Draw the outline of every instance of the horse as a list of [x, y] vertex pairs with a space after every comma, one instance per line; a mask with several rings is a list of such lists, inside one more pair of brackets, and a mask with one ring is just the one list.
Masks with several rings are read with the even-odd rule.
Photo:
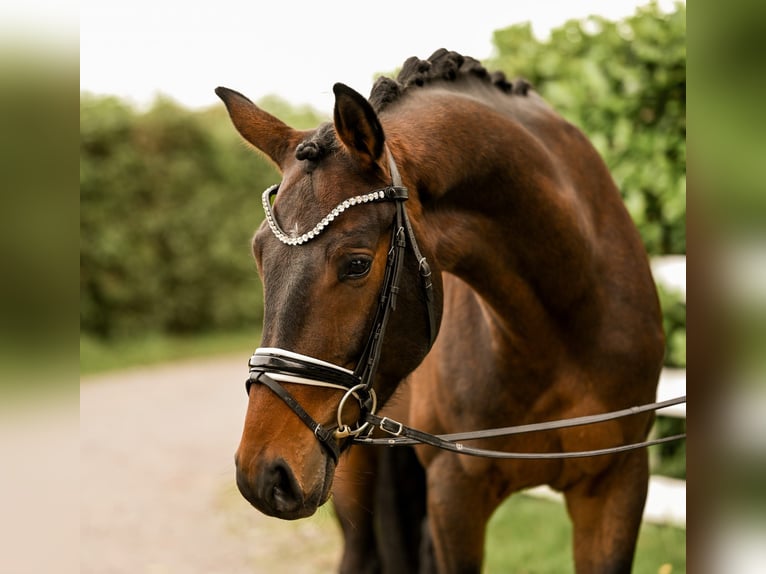
[[[573, 555], [576, 573], [630, 572], [648, 486], [647, 449], [564, 459], [512, 460], [470, 456], [422, 445], [404, 450], [357, 446], [354, 440], [370, 436], [372, 413], [385, 414], [379, 428], [396, 435], [407, 424], [434, 435], [568, 418], [611, 411], [654, 400], [664, 353], [664, 337], [658, 299], [645, 250], [605, 163], [583, 133], [552, 109], [528, 82], [489, 72], [478, 60], [440, 48], [427, 59], [409, 58], [396, 78], [378, 78], [367, 98], [344, 84], [335, 83], [333, 119], [312, 130], [295, 130], [232, 89], [216, 88], [238, 133], [279, 167], [283, 180], [262, 194], [266, 218], [253, 237], [252, 250], [265, 292], [262, 345], [251, 358], [245, 425], [235, 457], [237, 485], [244, 498], [263, 513], [285, 519], [307, 518], [333, 496], [346, 540], [341, 572], [417, 571], [447, 574], [481, 572], [487, 523], [494, 510], [511, 494], [544, 483], [563, 493], [573, 529]], [[599, 449], [645, 439], [654, 420], [651, 411], [607, 422], [476, 440], [476, 447], [524, 452], [563, 452]], [[392, 536], [403, 538], [403, 556], [390, 556]]]

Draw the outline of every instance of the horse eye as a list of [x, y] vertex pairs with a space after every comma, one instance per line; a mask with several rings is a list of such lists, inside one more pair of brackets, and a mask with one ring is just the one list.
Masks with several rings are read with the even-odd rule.
[[341, 275], [343, 279], [358, 279], [364, 277], [369, 273], [371, 266], [371, 258], [355, 256], [347, 262]]

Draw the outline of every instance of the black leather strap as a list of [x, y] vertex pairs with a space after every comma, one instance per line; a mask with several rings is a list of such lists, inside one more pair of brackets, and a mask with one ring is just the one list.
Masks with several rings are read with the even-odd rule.
[[249, 394], [249, 388], [253, 380], [252, 373], [279, 373], [290, 374], [337, 385], [350, 389], [360, 383], [359, 378], [350, 373], [346, 373], [341, 370], [306, 361], [302, 361], [298, 358], [272, 354], [256, 353], [249, 360], [249, 365], [251, 376], [246, 383], [246, 390]]
[[390, 314], [395, 308], [399, 287], [399, 283], [406, 245], [401, 219], [402, 204], [397, 202], [395, 219], [383, 283], [379, 296], [378, 304], [370, 333], [355, 370], [355, 374], [368, 389], [372, 386], [374, 376], [380, 359], [383, 341]]
[[[426, 309], [428, 317], [429, 327], [429, 347], [433, 345], [436, 337], [438, 328], [434, 306], [433, 286], [431, 276], [431, 270], [427, 260], [423, 255], [419, 247], [411, 224], [406, 209], [402, 208], [402, 219], [406, 235], [419, 266], [419, 271], [425, 295]], [[405, 189], [395, 161], [387, 145], [386, 149], [393, 186]]]
[[426, 309], [429, 323], [429, 347], [433, 345], [436, 337], [438, 328], [434, 306], [433, 284], [431, 277], [432, 273], [427, 260], [422, 254], [417, 243], [406, 209], [403, 209], [403, 218], [404, 228], [419, 267], [419, 272], [425, 296]]
[[383, 190], [384, 192], [385, 198], [392, 201], [396, 200], [403, 201], [408, 199], [409, 197], [408, 189], [401, 184], [401, 183], [391, 185]]
[[469, 447], [458, 441], [489, 438], [571, 427], [597, 423], [655, 410], [686, 402], [686, 396], [611, 412], [569, 419], [509, 427], [443, 435], [435, 435], [409, 427], [397, 421], [373, 414], [365, 414], [364, 420], [392, 435], [391, 438], [374, 439], [367, 437], [357, 437], [352, 441], [356, 444], [398, 446], [424, 444], [461, 454], [500, 459], [559, 459], [606, 455], [641, 448], [685, 438], [686, 434], [679, 434], [658, 439], [594, 450], [557, 453], [514, 453]]
[[312, 431], [320, 442], [328, 451], [337, 464], [340, 453], [340, 449], [338, 444], [334, 437], [332, 430], [326, 429], [312, 418], [291, 394], [279, 383], [264, 373], [259, 373], [253, 382], [255, 382], [263, 384], [273, 391]]

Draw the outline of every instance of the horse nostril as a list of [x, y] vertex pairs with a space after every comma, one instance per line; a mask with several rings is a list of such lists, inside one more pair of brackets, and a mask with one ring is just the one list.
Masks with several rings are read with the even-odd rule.
[[256, 508], [265, 514], [287, 518], [305, 516], [306, 504], [305, 496], [288, 464], [280, 458], [271, 463], [258, 467], [257, 472], [249, 473], [241, 467], [237, 466], [236, 480], [240, 493]]
[[269, 478], [264, 486], [265, 490], [264, 494], [266, 499], [270, 501], [274, 509], [281, 512], [287, 512], [295, 510], [302, 506], [304, 502], [304, 498], [301, 490], [289, 466], [280, 459], [274, 463], [270, 472], [268, 472]]
[[302, 509], [305, 503], [304, 495], [292, 471], [285, 461], [280, 458], [259, 468], [257, 473], [250, 474], [243, 468], [237, 466], [237, 487], [247, 501], [259, 510], [271, 516], [278, 516], [285, 517]]

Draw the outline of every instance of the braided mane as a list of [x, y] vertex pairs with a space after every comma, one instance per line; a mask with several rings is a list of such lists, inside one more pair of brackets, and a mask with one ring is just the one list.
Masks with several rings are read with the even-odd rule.
[[425, 61], [413, 56], [406, 60], [396, 80], [386, 77], [379, 77], [371, 91], [369, 100], [375, 110], [379, 112], [395, 101], [408, 90], [440, 81], [445, 82], [455, 82], [465, 78], [474, 78], [492, 85], [504, 93], [526, 96], [531, 84], [523, 79], [518, 79], [513, 82], [508, 81], [505, 74], [500, 71], [490, 73], [477, 59], [441, 48], [435, 52]]
[[[369, 99], [374, 111], [379, 112], [397, 100], [409, 90], [439, 82], [456, 82], [466, 79], [474, 79], [494, 86], [503, 93], [514, 95], [526, 96], [532, 84], [523, 79], [517, 79], [512, 82], [508, 81], [505, 74], [500, 71], [490, 73], [477, 59], [441, 48], [435, 52], [425, 61], [413, 56], [407, 59], [396, 79], [385, 77], [378, 78], [372, 88]], [[332, 123], [322, 124], [307, 140], [297, 146], [295, 155], [298, 160], [308, 160], [307, 169], [312, 169], [322, 158], [337, 148], [338, 144], [335, 139]]]

